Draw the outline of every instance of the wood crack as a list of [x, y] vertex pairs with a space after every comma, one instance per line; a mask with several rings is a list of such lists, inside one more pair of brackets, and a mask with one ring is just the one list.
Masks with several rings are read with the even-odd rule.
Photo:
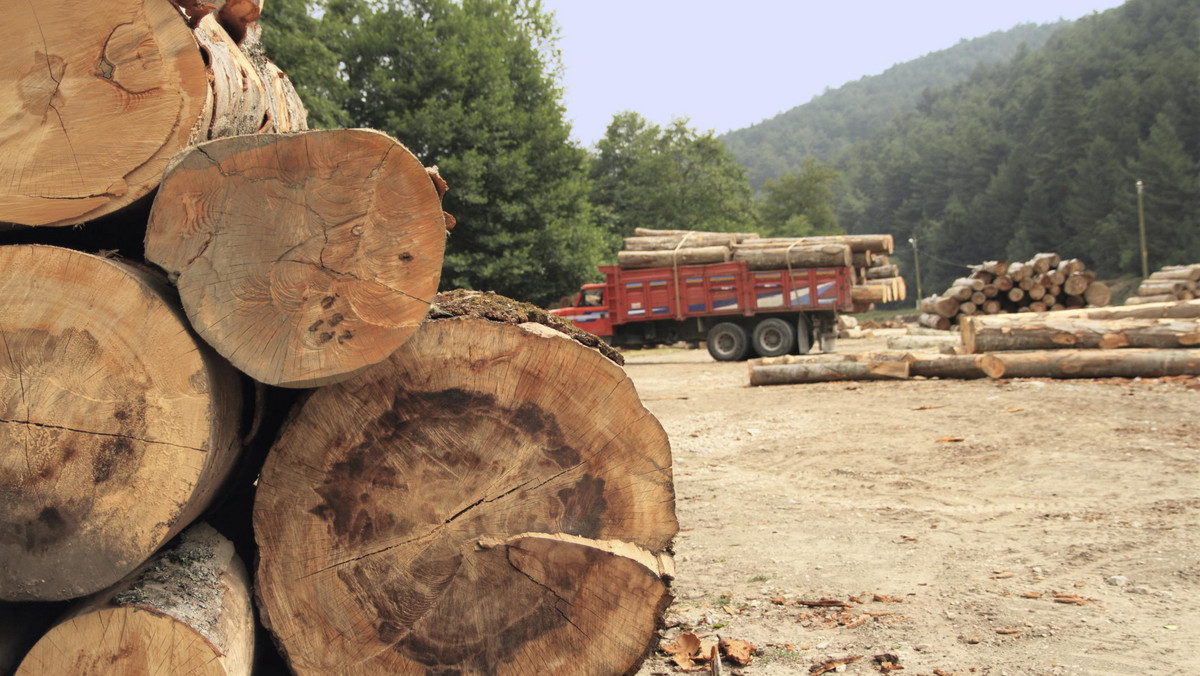
[[16, 424], [88, 435], [118, 438], [149, 444], [164, 445], [208, 454], [209, 450], [175, 443], [141, 438], [122, 434], [101, 432], [77, 429], [69, 427], [35, 422], [27, 420], [14, 420], [0, 419], [0, 424]]

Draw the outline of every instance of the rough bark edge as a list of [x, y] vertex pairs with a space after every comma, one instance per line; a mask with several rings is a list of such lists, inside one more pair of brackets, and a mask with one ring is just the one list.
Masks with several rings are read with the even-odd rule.
[[576, 327], [570, 322], [533, 305], [513, 300], [495, 293], [465, 290], [454, 290], [437, 294], [430, 305], [427, 320], [438, 320], [456, 317], [474, 317], [509, 324], [535, 323], [546, 326], [583, 345], [597, 350], [611, 361], [620, 366], [625, 364], [621, 354], [601, 339]]

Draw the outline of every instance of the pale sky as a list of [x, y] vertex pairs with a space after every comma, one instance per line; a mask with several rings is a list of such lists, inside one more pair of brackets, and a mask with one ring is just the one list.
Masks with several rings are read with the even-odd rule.
[[617, 111], [634, 110], [656, 124], [665, 125], [675, 116], [689, 117], [694, 128], [722, 133], [754, 124], [806, 102], [824, 91], [957, 43], [1021, 24], [1074, 19], [1121, 5], [1121, 0], [1006, 0], [999, 2], [960, 0], [859, 1], [761, 0], [754, 2], [702, 0], [543, 0], [544, 8], [556, 14], [564, 67], [565, 103], [575, 139], [590, 147], [603, 133]]

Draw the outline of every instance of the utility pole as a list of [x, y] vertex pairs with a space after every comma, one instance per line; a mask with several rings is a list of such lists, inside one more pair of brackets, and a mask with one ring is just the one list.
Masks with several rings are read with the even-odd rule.
[[1146, 240], [1144, 216], [1143, 203], [1143, 192], [1144, 186], [1142, 181], [1138, 180], [1136, 183], [1138, 203], [1138, 215], [1140, 239], [1143, 279], [1149, 278], [1148, 265], [1148, 254]]
[[918, 244], [916, 236], [909, 238], [908, 242], [912, 245], [914, 254], [914, 265], [916, 277], [917, 291], [917, 296], [916, 307], [920, 309], [920, 302], [923, 297], [920, 275], [919, 265]]

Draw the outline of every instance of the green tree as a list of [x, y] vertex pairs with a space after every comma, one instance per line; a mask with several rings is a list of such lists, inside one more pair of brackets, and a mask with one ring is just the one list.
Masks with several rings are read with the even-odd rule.
[[832, 185], [839, 176], [838, 172], [810, 157], [805, 160], [799, 171], [783, 175], [777, 180], [767, 180], [757, 203], [762, 235], [770, 237], [795, 237], [817, 235], [842, 234], [832, 204]]
[[[458, 221], [447, 242], [441, 286], [492, 290], [522, 300], [543, 304], [558, 298], [592, 278], [605, 251], [603, 232], [591, 214], [586, 152], [570, 140], [561, 97], [557, 26], [538, 0], [326, 0], [316, 5], [294, 0], [278, 0], [293, 10], [284, 18], [301, 34], [294, 45], [282, 40], [279, 64], [291, 70], [314, 57], [318, 83], [332, 110], [329, 120], [384, 130], [405, 144], [425, 165], [437, 165], [450, 187], [443, 204]], [[321, 40], [334, 59], [313, 46]]]
[[262, 26], [262, 40], [268, 56], [287, 73], [308, 111], [308, 123], [311, 128], [333, 128], [349, 126], [352, 119], [343, 107], [350, 94], [348, 85], [341, 71], [342, 51], [345, 46], [346, 27], [341, 20], [345, 13], [325, 8], [328, 3], [311, 0], [273, 0], [259, 22]]
[[699, 134], [682, 119], [676, 119], [664, 129], [650, 123], [636, 112], [618, 113], [596, 145], [590, 172], [593, 183], [592, 203], [603, 212], [602, 219], [616, 236], [629, 236], [637, 226], [667, 229], [685, 229], [719, 231], [742, 231], [754, 228], [752, 193], [743, 170], [712, 132]]

